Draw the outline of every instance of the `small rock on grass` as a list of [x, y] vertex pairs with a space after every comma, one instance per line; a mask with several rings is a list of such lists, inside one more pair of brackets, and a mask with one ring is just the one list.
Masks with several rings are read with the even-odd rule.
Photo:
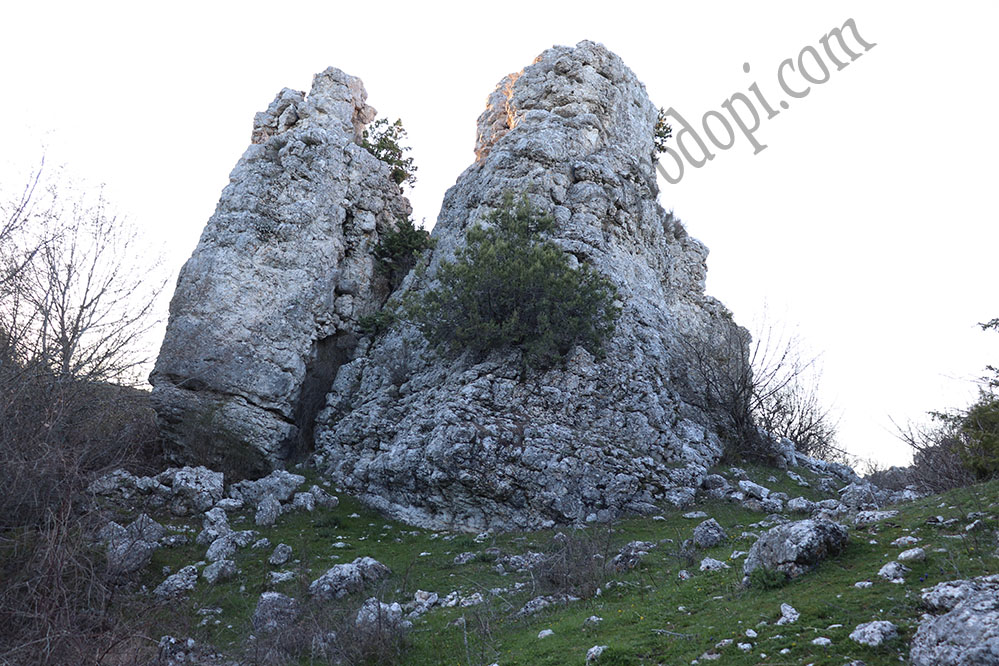
[[587, 651], [586, 660], [587, 663], [591, 663], [597, 661], [602, 654], [608, 647], [607, 645], [598, 645], [592, 647]]
[[897, 629], [895, 625], [888, 621], [873, 621], [858, 625], [855, 629], [849, 636], [851, 640], [860, 644], [875, 647], [879, 646], [886, 641], [890, 640], [897, 637]]
[[787, 625], [795, 622], [800, 618], [800, 613], [794, 608], [790, 604], [782, 603], [780, 608], [781, 616], [777, 621], [777, 625]]

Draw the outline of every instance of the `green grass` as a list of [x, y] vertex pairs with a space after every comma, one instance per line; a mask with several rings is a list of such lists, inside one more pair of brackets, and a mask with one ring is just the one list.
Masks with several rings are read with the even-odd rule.
[[[272, 528], [256, 528], [249, 512], [229, 514], [233, 529], [256, 529], [273, 544], [263, 550], [239, 549], [235, 559], [241, 574], [212, 588], [202, 580], [187, 600], [154, 610], [158, 633], [188, 636], [226, 652], [241, 653], [251, 632], [250, 619], [260, 593], [270, 588], [304, 600], [308, 584], [333, 564], [368, 555], [391, 567], [393, 576], [375, 588], [340, 603], [344, 613], [356, 609], [367, 595], [405, 604], [417, 589], [437, 592], [442, 598], [453, 590], [482, 593], [487, 602], [472, 607], [436, 608], [415, 621], [403, 664], [526, 665], [584, 664], [587, 650], [594, 645], [609, 645], [598, 664], [687, 664], [726, 638], [734, 642], [720, 649], [725, 664], [807, 664], [839, 666], [853, 658], [870, 665], [896, 663], [905, 656], [920, 613], [919, 589], [947, 580], [999, 572], [995, 546], [999, 480], [902, 505], [898, 517], [863, 529], [851, 529], [850, 541], [844, 552], [802, 577], [768, 589], [742, 587], [742, 559], [730, 560], [733, 550], [748, 551], [754, 540], [741, 533], [763, 531], [750, 526], [766, 517], [729, 502], [711, 501], [697, 505], [727, 529], [729, 542], [697, 554], [694, 562], [684, 558], [679, 547], [700, 520], [683, 519], [681, 510], [663, 509], [663, 519], [637, 518], [566, 534], [589, 535], [612, 557], [622, 545], [633, 540], [661, 542], [634, 571], [607, 574], [612, 584], [599, 596], [553, 607], [527, 618], [515, 615], [525, 602], [540, 592], [539, 581], [529, 573], [499, 574], [485, 548], [496, 547], [504, 554], [552, 550], [556, 531], [500, 534], [476, 541], [474, 535], [428, 531], [389, 521], [341, 494], [338, 508], [286, 514]], [[151, 589], [163, 579], [163, 566], [174, 570], [204, 558], [205, 548], [192, 543], [201, 518], [184, 520], [157, 515], [166, 525], [192, 528], [190, 545], [158, 550], [143, 582]], [[903, 550], [888, 544], [902, 535], [916, 535], [929, 556], [925, 562], [908, 564], [912, 571], [901, 586], [879, 580], [877, 570]], [[900, 638], [880, 648], [861, 647], [847, 638], [858, 624], [877, 619], [889, 619], [899, 627]], [[813, 488], [800, 488], [781, 471], [747, 467], [751, 479], [768, 487], [815, 500], [823, 497]], [[274, 546], [283, 542], [293, 547], [293, 561], [278, 569], [265, 563]], [[960, 537], [970, 512], [987, 513], [986, 529]], [[802, 615], [796, 624], [777, 627], [781, 603], [791, 603]], [[731, 569], [710, 573], [698, 571], [697, 563], [706, 555], [730, 563]], [[277, 569], [296, 571], [296, 579], [272, 588], [265, 582], [269, 571]], [[223, 612], [201, 627], [198, 608], [221, 607]], [[455, 566], [454, 555], [470, 551], [480, 554], [471, 563]], [[925, 522], [936, 515], [960, 519], [948, 528]], [[493, 596], [490, 588], [511, 588], [519, 581], [525, 588]], [[604, 618], [596, 627], [584, 628], [584, 620], [593, 614]], [[817, 647], [810, 642], [821, 635], [832, 640], [831, 647]], [[734, 643], [751, 642], [754, 649], [744, 654]], [[678, 570], [687, 569], [694, 577], [680, 582]], [[546, 628], [555, 635], [539, 641], [536, 634]], [[857, 589], [854, 582], [872, 580], [872, 588]], [[744, 638], [748, 628], [759, 633], [755, 639]], [[348, 548], [333, 548], [336, 541], [348, 542]]]

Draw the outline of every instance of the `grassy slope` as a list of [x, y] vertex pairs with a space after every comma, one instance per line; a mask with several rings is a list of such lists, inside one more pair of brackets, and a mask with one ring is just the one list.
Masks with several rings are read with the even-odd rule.
[[[513, 615], [539, 591], [529, 572], [499, 575], [485, 548], [498, 547], [505, 555], [552, 548], [554, 532], [510, 533], [475, 540], [471, 535], [435, 533], [388, 521], [344, 496], [336, 509], [286, 514], [273, 528], [256, 528], [273, 543], [265, 550], [243, 549], [236, 554], [240, 575], [213, 588], [202, 581], [188, 600], [158, 607], [151, 618], [158, 634], [189, 635], [231, 654], [246, 654], [251, 616], [261, 592], [271, 588], [304, 599], [308, 583], [333, 564], [368, 555], [388, 565], [394, 574], [385, 584], [340, 604], [347, 613], [368, 596], [406, 603], [418, 588], [445, 594], [459, 589], [464, 597], [479, 590], [488, 601], [472, 607], [436, 608], [415, 621], [404, 664], [499, 665], [584, 664], [586, 651], [594, 645], [608, 645], [600, 664], [687, 664], [725, 638], [754, 644], [747, 654], [732, 644], [720, 649], [725, 664], [842, 664], [851, 659], [863, 659], [868, 665], [898, 663], [917, 625], [919, 589], [945, 580], [999, 572], [995, 534], [999, 481], [901, 505], [898, 517], [868, 528], [853, 529], [847, 550], [802, 578], [775, 589], [745, 589], [740, 585], [742, 559], [730, 560], [733, 550], [748, 551], [753, 539], [739, 536], [764, 516], [728, 502], [704, 502], [697, 507], [718, 520], [731, 536], [726, 544], [697, 554], [696, 562], [684, 557], [677, 546], [700, 521], [683, 518], [679, 510], [663, 510], [665, 520], [635, 519], [582, 531], [598, 542], [605, 542], [608, 559], [626, 542], [640, 540], [663, 542], [633, 571], [608, 576], [617, 583], [596, 597], [548, 609], [525, 619]], [[918, 536], [929, 556], [926, 562], [914, 564], [903, 586], [879, 580], [877, 570], [903, 549], [888, 545], [900, 535]], [[201, 520], [190, 520], [192, 544], [157, 551], [144, 583], [153, 588], [163, 577], [162, 567], [177, 568], [203, 559], [205, 549], [192, 543]], [[856, 624], [883, 618], [898, 624], [901, 638], [879, 648], [862, 647], [847, 638]], [[751, 478], [775, 490], [820, 499], [812, 488], [800, 488], [781, 472], [749, 468]], [[277, 569], [265, 563], [274, 546], [282, 541], [293, 547], [295, 562]], [[974, 510], [989, 514], [986, 530], [956, 539]], [[781, 602], [792, 604], [802, 615], [796, 624], [776, 627]], [[268, 570], [292, 569], [298, 579], [273, 587], [264, 583]], [[730, 562], [730, 570], [699, 573], [697, 563], [703, 555]], [[222, 613], [201, 626], [197, 608], [222, 607]], [[960, 519], [948, 528], [927, 524], [926, 518], [938, 515]], [[481, 555], [467, 565], [454, 565], [454, 555], [471, 550]], [[511, 587], [517, 580], [528, 584], [522, 591], [491, 595], [490, 588]], [[235, 529], [252, 529], [252, 514], [230, 518]], [[584, 620], [594, 614], [604, 619], [597, 627], [584, 628]], [[817, 647], [810, 642], [821, 635], [832, 640], [831, 647]], [[870, 589], [857, 589], [852, 584], [865, 579], [874, 583]], [[694, 574], [687, 582], [677, 579], [680, 568]], [[555, 634], [539, 641], [536, 634], [545, 628]], [[158, 515], [167, 524], [182, 526], [184, 522]], [[745, 639], [747, 628], [758, 632], [756, 639]], [[337, 540], [350, 544], [345, 548], [331, 547]], [[766, 481], [774, 473], [778, 483]]]

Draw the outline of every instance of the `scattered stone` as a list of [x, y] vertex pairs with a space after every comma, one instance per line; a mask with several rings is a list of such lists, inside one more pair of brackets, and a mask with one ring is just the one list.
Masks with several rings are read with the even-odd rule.
[[157, 484], [166, 488], [170, 510], [174, 515], [183, 516], [204, 512], [213, 507], [215, 503], [223, 497], [224, 475], [220, 472], [215, 472], [203, 466], [195, 467], [170, 468], [154, 477]]
[[264, 537], [258, 540], [252, 544], [252, 549], [256, 550], [257, 549], [262, 549], [270, 547], [271, 543], [268, 538]]
[[599, 625], [603, 621], [603, 617], [593, 615], [585, 619], [582, 625], [587, 628], [593, 628]]
[[704, 521], [695, 527], [693, 531], [693, 541], [701, 548], [707, 549], [718, 545], [727, 540], [728, 536], [724, 530], [713, 517]]
[[232, 498], [240, 499], [249, 505], [258, 505], [268, 494], [274, 497], [280, 502], [290, 501], [296, 491], [305, 481], [305, 477], [285, 470], [275, 470], [266, 476], [256, 480], [246, 480], [230, 485], [229, 494]]
[[794, 513], [799, 513], [811, 515], [816, 511], [818, 507], [816, 503], [803, 497], [796, 497], [788, 501], [786, 506], [788, 511]]
[[210, 584], [214, 585], [218, 582], [229, 579], [236, 575], [237, 571], [236, 564], [231, 560], [225, 559], [221, 559], [206, 566], [200, 575]]
[[913, 546], [921, 540], [919, 538], [912, 536], [903, 536], [898, 538], [891, 542], [891, 545], [897, 547], [902, 547]]
[[849, 636], [850, 639], [860, 644], [873, 647], [877, 647], [888, 641], [897, 637], [897, 629], [895, 625], [888, 621], [873, 621], [858, 625], [855, 629]]
[[831, 521], [811, 519], [776, 526], [764, 534], [751, 548], [743, 567], [744, 575], [748, 576], [754, 570], [758, 568], [781, 572], [792, 578], [799, 576], [813, 568], [818, 562], [841, 551], [848, 539], [848, 531], [845, 526]]
[[317, 485], [312, 485], [309, 491], [312, 495], [317, 506], [327, 509], [337, 508], [339, 501], [337, 497], [329, 494], [323, 489]]
[[545, 629], [541, 631], [540, 631], [538, 635], [538, 639], [542, 639], [554, 635], [554, 631], [550, 629]]
[[239, 510], [243, 508], [244, 504], [242, 500], [231, 498], [224, 498], [215, 503], [215, 507], [227, 512]]
[[518, 616], [525, 616], [532, 615], [554, 604], [566, 604], [572, 602], [579, 601], [579, 598], [572, 595], [550, 595], [546, 596], [539, 596], [532, 599], [527, 602], [516, 615]]
[[292, 571], [281, 571], [277, 572], [269, 572], [269, 580], [271, 585], [278, 585], [295, 579], [295, 573]]
[[831, 646], [832, 642], [829, 638], [825, 637], [817, 637], [811, 641], [812, 644], [817, 646], [826, 647]]
[[591, 647], [587, 652], [586, 657], [586, 663], [591, 663], [595, 662], [599, 659], [602, 654], [608, 647], [607, 645], [599, 645]]
[[728, 564], [712, 558], [707, 557], [702, 559], [699, 567], [701, 571], [716, 571], [730, 568]]
[[296, 492], [292, 502], [293, 509], [298, 510], [303, 510], [311, 513], [315, 510], [316, 502], [314, 496], [311, 492]]
[[325, 599], [339, 599], [349, 594], [361, 591], [366, 584], [375, 582], [391, 574], [390, 568], [369, 557], [359, 557], [351, 563], [334, 565], [321, 576], [310, 584], [309, 592], [314, 596]]
[[859, 581], [854, 584], [854, 588], [861, 589], [867, 589], [872, 587], [873, 583], [869, 581]]
[[270, 634], [290, 628], [297, 619], [300, 613], [299, 605], [295, 599], [276, 592], [264, 592], [260, 598], [251, 620], [254, 631], [261, 634]]
[[642, 558], [646, 556], [649, 551], [657, 547], [656, 542], [632, 541], [621, 548], [619, 552], [611, 561], [611, 566], [617, 571], [624, 571], [632, 569], [638, 565]]
[[703, 511], [693, 511], [682, 514], [685, 519], [703, 519], [708, 518], [708, 514]]
[[273, 526], [282, 512], [282, 507], [276, 496], [268, 494], [259, 502], [255, 516], [255, 523], [259, 526]]
[[382, 631], [386, 628], [393, 630], [405, 632], [412, 628], [412, 623], [403, 618], [403, 612], [400, 603], [386, 604], [373, 597], [366, 600], [358, 611], [355, 620], [355, 626], [364, 630], [377, 630]]
[[883, 566], [878, 572], [878, 576], [891, 582], [897, 584], [904, 583], [904, 578], [905, 574], [909, 573], [910, 569], [899, 562], [893, 561]]
[[864, 527], [897, 516], [898, 510], [888, 510], [884, 511], [872, 510], [859, 511], [853, 520], [856, 527]]
[[919, 547], [909, 549], [904, 551], [897, 556], [897, 560], [901, 562], [920, 562], [926, 560], [926, 553], [924, 549]]
[[153, 594], [158, 597], [166, 599], [178, 596], [193, 589], [196, 585], [198, 576], [197, 566], [191, 565], [184, 567], [176, 573], [167, 577], [161, 584], [154, 589]]
[[770, 495], [770, 490], [760, 485], [748, 480], [741, 480], [737, 483], [740, 489], [746, 496], [761, 500], [765, 499]]
[[750, 652], [754, 646], [750, 643], [742, 643], [735, 643], [738, 649], [744, 652]]
[[473, 552], [464, 552], [454, 557], [453, 564], [459, 565], [463, 565], [468, 563], [472, 561], [477, 557], [477, 553]]
[[223, 508], [216, 506], [206, 512], [203, 521], [203, 528], [196, 538], [196, 543], [205, 546], [209, 545], [221, 536], [232, 531], [228, 521], [228, 516]]
[[800, 613], [790, 605], [783, 602], [780, 607], [781, 617], [777, 620], [776, 624], [782, 626], [794, 623], [799, 619]]
[[293, 552], [291, 547], [286, 544], [282, 543], [277, 546], [268, 559], [269, 564], [276, 566], [281, 566], [288, 562]]
[[222, 559], [230, 559], [235, 553], [237, 548], [245, 547], [251, 543], [255, 536], [254, 532], [248, 530], [244, 531], [227, 533], [215, 540], [207, 550], [206, 557], [207, 561], [216, 561]]

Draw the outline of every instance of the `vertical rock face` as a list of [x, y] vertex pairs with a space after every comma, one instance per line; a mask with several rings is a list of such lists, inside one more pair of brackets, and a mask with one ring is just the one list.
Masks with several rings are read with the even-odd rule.
[[495, 352], [483, 361], [467, 355], [454, 359], [437, 357], [415, 329], [400, 323], [374, 341], [366, 340], [357, 359], [341, 367], [316, 428], [317, 461], [338, 486], [396, 517], [418, 525], [474, 529], [527, 527], [613, 518], [617, 513], [650, 513], [663, 501], [683, 502], [721, 453], [718, 419], [697, 405], [705, 387], [698, 385], [690, 343], [711, 355], [731, 354], [730, 340], [745, 340], [724, 306], [704, 294], [706, 247], [689, 237], [676, 219], [659, 206], [652, 157], [656, 111], [643, 86], [619, 58], [598, 44], [584, 41], [574, 48], [556, 47], [544, 52], [530, 67], [501, 81], [478, 122], [477, 158], [447, 193], [433, 234], [437, 243], [425, 272], [410, 274], [401, 292], [417, 293], [433, 286], [439, 265], [465, 243], [465, 231], [501, 204], [505, 192], [526, 193], [532, 205], [552, 214], [558, 225], [550, 239], [580, 262], [588, 263], [616, 284], [623, 311], [605, 358], [599, 361], [577, 347], [564, 366], [521, 378], [516, 353]]
[[230, 175], [230, 181], [193, 254], [180, 273], [165, 338], [151, 379], [154, 401], [162, 431], [175, 457], [212, 464], [225, 455], [262, 470], [276, 465], [304, 444], [311, 446], [311, 425], [339, 365], [351, 357], [358, 318], [379, 308], [388, 294], [388, 283], [375, 272], [371, 251], [381, 233], [409, 215], [411, 207], [389, 175], [389, 168], [358, 145], [362, 130], [375, 116], [360, 80], [331, 68], [315, 76], [310, 94], [283, 89], [266, 111], [256, 114], [251, 144]]

